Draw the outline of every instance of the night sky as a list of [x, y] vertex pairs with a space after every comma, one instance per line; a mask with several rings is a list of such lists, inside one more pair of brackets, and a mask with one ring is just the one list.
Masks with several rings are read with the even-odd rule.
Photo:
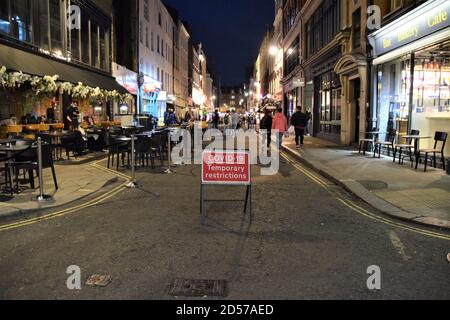
[[246, 67], [251, 66], [257, 56], [260, 45], [268, 25], [272, 25], [274, 18], [274, 0], [164, 0], [164, 2], [178, 10], [182, 20], [186, 20], [192, 29], [194, 41], [203, 43], [208, 58], [216, 72], [220, 74], [221, 85], [238, 85], [244, 82]]

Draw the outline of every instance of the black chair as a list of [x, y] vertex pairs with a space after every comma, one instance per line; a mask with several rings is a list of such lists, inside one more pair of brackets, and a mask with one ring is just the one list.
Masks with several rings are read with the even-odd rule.
[[[35, 189], [34, 178], [34, 172], [35, 170], [38, 177], [39, 171], [38, 159], [37, 148], [32, 149], [28, 149], [25, 153], [20, 155], [22, 157], [24, 156], [30, 158], [32, 155], [33, 159], [25, 162], [17, 161], [21, 158], [16, 159], [13, 165], [16, 173], [16, 181], [20, 170], [28, 171], [29, 175], [29, 182], [32, 189]], [[54, 167], [53, 156], [53, 146], [49, 144], [42, 144], [42, 168], [45, 169], [49, 168], [52, 170], [52, 174], [55, 187], [56, 190], [58, 190], [58, 184], [56, 176], [56, 172]]]
[[[395, 164], [397, 152], [399, 152], [399, 164], [403, 164], [404, 162], [404, 158], [402, 158], [402, 154], [404, 149], [408, 151], [409, 151], [409, 155], [411, 163], [411, 166], [413, 166], [413, 161], [414, 163], [413, 156], [414, 152], [415, 152], [413, 143], [413, 139], [410, 138], [406, 139], [406, 144], [398, 144], [394, 145], [394, 154], [393, 161]], [[410, 135], [415, 136], [419, 135], [421, 131], [417, 130], [411, 130]]]
[[[115, 162], [116, 164], [116, 168], [117, 172], [119, 170], [120, 162], [120, 156], [122, 159], [122, 163], [124, 166], [125, 162], [125, 155], [130, 153], [128, 152], [130, 152], [129, 142], [123, 142], [117, 141], [118, 137], [111, 136], [107, 139], [108, 149], [108, 162], [107, 167], [110, 168], [111, 164], [113, 167]], [[116, 158], [116, 163], [114, 159], [114, 158]]]
[[390, 156], [390, 151], [392, 147], [393, 152], [394, 154], [394, 145], [397, 134], [397, 130], [395, 129], [391, 129], [386, 136], [386, 138], [384, 142], [379, 141], [375, 143], [375, 150], [373, 157], [375, 158], [377, 152], [376, 151], [378, 151], [378, 157], [380, 160], [381, 156], [381, 152], [383, 147], [385, 147], [386, 148], [388, 152], [388, 156]]
[[[377, 143], [378, 138], [378, 134], [374, 134], [373, 133], [372, 138], [366, 138], [360, 139], [359, 146], [359, 152], [360, 154], [362, 150], [363, 152], [364, 156], [370, 144], [373, 148], [374, 148], [376, 141]], [[378, 128], [373, 128], [372, 130], [373, 132], [377, 132], [378, 130]]]
[[[137, 140], [135, 142], [135, 150], [137, 158], [136, 160], [143, 166], [145, 166], [145, 160], [148, 167], [149, 163], [149, 156], [151, 149], [151, 141], [149, 137], [145, 136], [137, 136]], [[152, 162], [152, 168], [153, 166], [153, 160]]]
[[4, 174], [4, 182], [3, 184], [7, 186], [8, 189], [11, 196], [12, 198], [13, 194], [13, 185], [12, 178], [10, 175], [7, 164], [6, 160], [7, 160], [6, 154], [1, 153], [0, 156], [0, 164], [2, 164], [0, 167], [0, 173]]
[[[435, 135], [434, 142], [435, 140], [434, 148], [430, 149], [421, 149], [417, 151], [416, 158], [416, 170], [418, 167], [422, 152], [425, 156], [424, 165], [424, 171], [426, 172], [427, 171], [428, 159], [429, 154], [433, 154], [433, 160], [434, 168], [438, 167], [437, 166], [437, 159], [436, 155], [439, 154], [441, 155], [441, 159], [444, 171], [446, 170], [445, 156], [444, 153], [446, 142], [448, 137], [448, 133], [444, 132], [436, 132]], [[438, 146], [440, 142], [441, 143], [441, 147], [439, 150]]]
[[68, 136], [63, 136], [61, 139], [61, 148], [65, 149], [66, 155], [69, 161], [70, 159], [70, 153], [71, 151], [74, 157], [75, 157], [83, 155], [83, 154], [87, 147], [87, 143], [84, 139], [80, 131], [74, 131], [67, 135]]
[[165, 141], [163, 135], [159, 134], [154, 134], [151, 138], [151, 148], [150, 152], [152, 163], [152, 167], [154, 167], [153, 163], [153, 159], [155, 159], [158, 155], [159, 157], [161, 162], [161, 166], [164, 166], [164, 150], [163, 146]]

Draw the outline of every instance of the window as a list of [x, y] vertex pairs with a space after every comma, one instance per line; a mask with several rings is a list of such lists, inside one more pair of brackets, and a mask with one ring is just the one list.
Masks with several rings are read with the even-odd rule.
[[307, 23], [306, 26], [306, 42], [307, 46], [306, 51], [308, 59], [309, 58], [330, 42], [340, 30], [340, 0], [324, 0], [321, 5]]
[[[49, 50], [50, 46], [49, 35], [48, 6], [48, 0], [33, 0], [32, 2], [33, 6], [32, 10], [33, 18], [33, 43], [37, 46], [46, 50]], [[1, 29], [1, 21], [0, 23], [0, 31]], [[0, 1], [3, 3], [4, 1]]]
[[394, 11], [398, 9], [402, 6], [402, 0], [391, 0], [391, 11]]
[[49, 0], [50, 18], [50, 23], [51, 45], [51, 50], [56, 53], [62, 54], [62, 44], [61, 21], [61, 11], [60, 0]]
[[289, 75], [299, 64], [300, 63], [299, 59], [300, 53], [300, 40], [298, 36], [296, 39], [291, 45], [285, 54], [284, 68], [285, 72], [285, 76]]
[[157, 53], [160, 53], [160, 38], [158, 34], [157, 37]]
[[164, 56], [164, 41], [161, 37], [161, 54], [163, 58]]
[[100, 68], [100, 62], [99, 57], [100, 59], [99, 50], [99, 28], [97, 24], [91, 18], [91, 62], [92, 66], [94, 66], [98, 68]]
[[144, 17], [148, 22], [149, 20], [149, 0], [144, 0]]
[[143, 43], [143, 25], [142, 20], [139, 24], [139, 35], [140, 43]]
[[145, 43], [147, 48], [149, 48], [149, 34], [148, 27], [146, 27], [145, 38]]
[[160, 81], [160, 70], [158, 66], [157, 71], [157, 80]]
[[90, 24], [89, 17], [86, 13], [82, 11], [81, 20], [81, 40], [82, 58], [82, 62], [87, 63], [85, 64], [90, 64]]
[[100, 68], [104, 70], [109, 71], [109, 57], [107, 53], [108, 51], [109, 53], [108, 47], [109, 49], [109, 33], [105, 31], [105, 27], [100, 27]]
[[11, 10], [11, 26], [12, 36], [17, 39], [21, 41], [27, 42], [31, 42], [31, 11], [30, 0], [15, 0], [10, 2]]
[[151, 35], [151, 50], [153, 53], [154, 49], [154, 34], [152, 30]]
[[353, 49], [359, 48], [361, 45], [361, 9], [359, 9], [353, 13], [352, 21], [353, 35]]
[[71, 42], [70, 45], [71, 58], [76, 60], [79, 61], [81, 56], [80, 53], [80, 30], [78, 29], [74, 29], [70, 31]]
[[162, 26], [162, 16], [160, 12], [158, 15], [158, 20], [159, 26], [163, 27]]
[[340, 134], [341, 118], [341, 102], [342, 90], [339, 78], [334, 72], [329, 72], [322, 75], [317, 78], [319, 89], [320, 89], [319, 94], [320, 103], [319, 108], [320, 122], [320, 131], [329, 134]]
[[7, 1], [0, 1], [0, 32], [7, 34], [11, 33], [10, 32], [9, 10], [9, 2]]

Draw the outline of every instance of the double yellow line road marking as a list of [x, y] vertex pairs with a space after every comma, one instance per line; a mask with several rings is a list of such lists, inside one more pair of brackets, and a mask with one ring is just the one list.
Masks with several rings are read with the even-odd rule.
[[323, 178], [300, 164], [285, 152], [283, 152], [282, 157], [286, 160], [294, 167], [310, 179], [320, 186], [342, 204], [360, 215], [380, 223], [412, 232], [426, 236], [444, 240], [450, 241], [450, 235], [448, 235], [419, 228], [395, 221], [375, 214], [363, 208], [352, 201], [342, 197], [330, 188], [330, 186], [335, 185], [328, 182]]
[[100, 160], [92, 164], [91, 166], [103, 171], [115, 174], [115, 175], [125, 179], [126, 182], [103, 194], [99, 196], [80, 205], [61, 210], [37, 217], [4, 225], [0, 225], [0, 232], [14, 229], [22, 227], [27, 226], [40, 222], [64, 216], [99, 204], [113, 197], [125, 189], [127, 184], [130, 180], [130, 177], [124, 174], [103, 167], [98, 164], [104, 160]]
[[[338, 201], [355, 212], [365, 217], [380, 223], [426, 236], [440, 239], [450, 241], [450, 236], [445, 234], [422, 229], [398, 222], [389, 219], [375, 214], [363, 208], [352, 201], [344, 198], [340, 196], [330, 188], [333, 184], [327, 181], [322, 177], [301, 165], [284, 152], [281, 154], [291, 165], [317, 184], [334, 197]], [[113, 197], [124, 190], [131, 179], [128, 175], [108, 169], [98, 164], [104, 160], [100, 160], [91, 165], [99, 170], [111, 173], [126, 180], [126, 182], [103, 194], [98, 197], [80, 205], [50, 213], [42, 216], [3, 225], [0, 225], [0, 232], [15, 229], [67, 215], [99, 204]]]

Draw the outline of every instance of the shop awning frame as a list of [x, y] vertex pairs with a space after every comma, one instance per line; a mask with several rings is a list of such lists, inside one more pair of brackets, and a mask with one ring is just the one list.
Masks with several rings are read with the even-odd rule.
[[75, 83], [82, 82], [83, 84], [94, 88], [98, 87], [110, 91], [115, 90], [122, 94], [129, 92], [123, 87], [110, 75], [89, 70], [81, 66], [77, 66], [66, 62], [47, 57], [43, 54], [30, 52], [10, 46], [4, 44], [0, 44], [0, 66], [4, 66], [9, 70], [18, 71], [35, 76], [48, 76], [59, 75], [58, 81]]

